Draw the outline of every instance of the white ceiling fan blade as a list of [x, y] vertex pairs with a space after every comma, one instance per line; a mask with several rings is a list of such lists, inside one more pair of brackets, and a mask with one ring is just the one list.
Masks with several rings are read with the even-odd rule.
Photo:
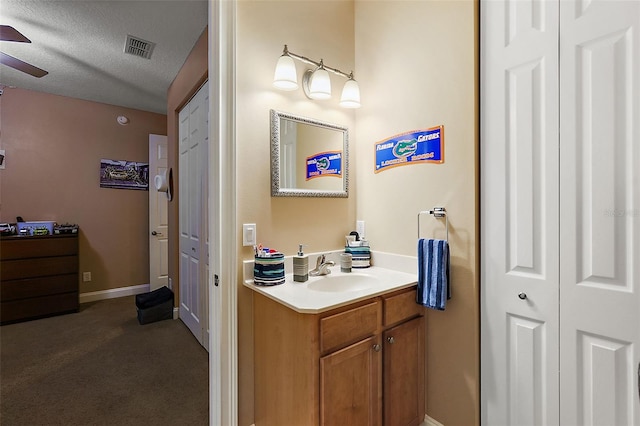
[[40, 78], [48, 74], [48, 72], [7, 54], [0, 52], [0, 63], [8, 66], [38, 78]]

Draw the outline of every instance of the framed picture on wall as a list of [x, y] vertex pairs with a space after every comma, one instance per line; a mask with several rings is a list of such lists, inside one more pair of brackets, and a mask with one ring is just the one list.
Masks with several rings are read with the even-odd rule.
[[100, 166], [100, 187], [107, 188], [125, 189], [144, 190], [148, 190], [149, 180], [149, 163], [136, 162], [123, 160], [118, 160], [102, 159]]

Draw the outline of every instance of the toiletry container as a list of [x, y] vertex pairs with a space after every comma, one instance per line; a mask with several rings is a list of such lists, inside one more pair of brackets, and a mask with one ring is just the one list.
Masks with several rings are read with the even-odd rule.
[[272, 286], [285, 283], [285, 276], [284, 255], [276, 250], [271, 250], [267, 249], [255, 256], [254, 261], [254, 284], [261, 286]]
[[299, 282], [306, 282], [308, 279], [308, 273], [309, 269], [308, 256], [303, 253], [303, 245], [300, 243], [298, 252], [296, 256], [293, 256], [293, 273], [294, 281]]

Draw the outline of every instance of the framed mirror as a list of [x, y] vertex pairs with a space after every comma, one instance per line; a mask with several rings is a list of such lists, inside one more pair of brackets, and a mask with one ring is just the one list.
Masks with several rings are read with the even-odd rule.
[[324, 197], [348, 197], [348, 128], [275, 110], [271, 110], [271, 196]]

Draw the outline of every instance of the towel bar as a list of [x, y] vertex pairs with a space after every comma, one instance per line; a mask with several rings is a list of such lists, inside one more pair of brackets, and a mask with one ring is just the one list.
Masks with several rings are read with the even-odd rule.
[[448, 219], [446, 209], [443, 207], [435, 207], [431, 210], [425, 211], [420, 211], [417, 216], [418, 228], [418, 239], [420, 239], [420, 214], [430, 214], [437, 218], [445, 218], [446, 236], [446, 240], [448, 241], [449, 230], [448, 225]]

